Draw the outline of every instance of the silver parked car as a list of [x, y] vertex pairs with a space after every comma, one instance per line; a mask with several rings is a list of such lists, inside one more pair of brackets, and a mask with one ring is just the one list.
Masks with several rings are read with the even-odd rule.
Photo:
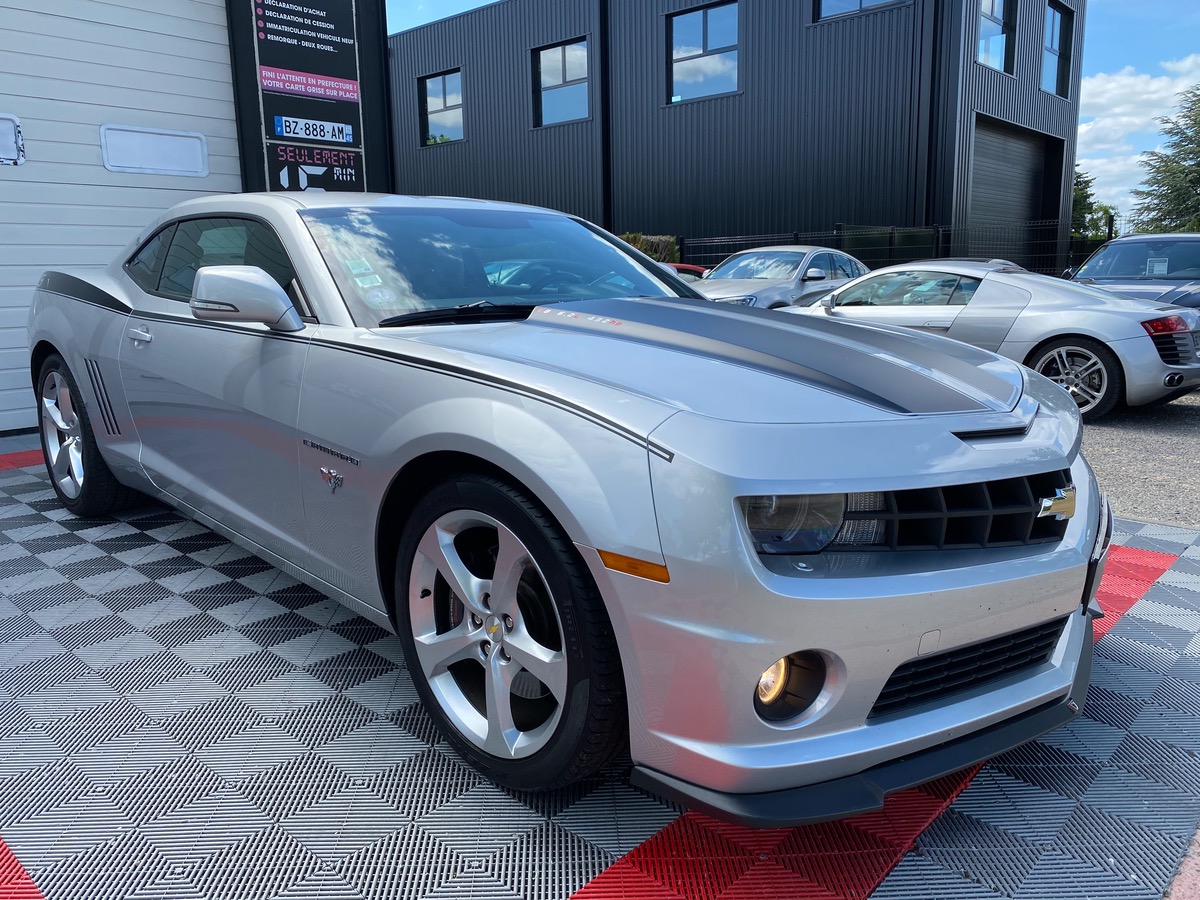
[[1094, 285], [1142, 299], [1196, 308], [1200, 306], [1200, 233], [1171, 233], [1167, 234], [1134, 234], [1113, 239], [1095, 251], [1071, 277], [1075, 281]]
[[693, 286], [709, 299], [757, 307], [777, 309], [796, 304], [804, 304], [869, 271], [865, 265], [850, 255], [825, 247], [801, 245], [780, 245], [742, 251], [729, 256]]
[[940, 259], [881, 268], [798, 311], [844, 320], [903, 326], [953, 337], [1018, 361], [1063, 386], [1074, 398], [1085, 420], [1100, 418], [1122, 402], [1134, 406], [1172, 399], [1200, 387], [1200, 312], [1126, 297], [1090, 286], [1029, 272], [999, 259], [988, 262]]
[[45, 273], [29, 316], [30, 362], [46, 464], [60, 503], [77, 516], [99, 516], [145, 491], [400, 635], [417, 693], [451, 746], [497, 783], [524, 790], [559, 786], [590, 774], [622, 749], [632, 754], [634, 783], [702, 810], [754, 825], [796, 824], [880, 807], [885, 794], [961, 768], [1072, 719], [1083, 701], [1112, 516], [1081, 451], [1078, 408], [1051, 382], [993, 354], [940, 338], [714, 304], [592, 224], [544, 209], [468, 200], [301, 193], [221, 196], [185, 201], [158, 218], [103, 271]]

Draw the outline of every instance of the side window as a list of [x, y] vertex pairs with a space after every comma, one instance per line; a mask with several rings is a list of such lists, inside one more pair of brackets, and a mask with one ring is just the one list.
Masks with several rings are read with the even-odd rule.
[[151, 292], [156, 290], [165, 253], [176, 226], [172, 224], [158, 232], [138, 250], [126, 264], [126, 271], [135, 283], [144, 291]]
[[857, 277], [860, 273], [852, 258], [839, 254], [833, 254], [832, 256], [834, 263], [834, 271], [830, 273], [831, 277], [849, 279]]
[[957, 276], [925, 272], [908, 272], [879, 275], [840, 293], [836, 301], [836, 306], [869, 306], [880, 307], [922, 305], [947, 305], [958, 281]]
[[825, 273], [827, 278], [836, 278], [834, 270], [833, 255], [829, 253], [818, 253], [810, 257], [806, 264], [806, 268], [801, 274], [802, 278], [806, 276], [808, 269], [817, 268], [821, 270]]
[[960, 278], [958, 284], [950, 298], [950, 305], [967, 305], [982, 282], [978, 279], [970, 278], [965, 276]]
[[906, 282], [910, 276], [901, 273], [878, 276], [839, 293], [836, 299], [836, 307], [872, 306], [878, 305], [877, 298], [886, 297], [896, 289], [897, 285]]
[[252, 220], [231, 218], [188, 219], [179, 223], [167, 253], [158, 287], [160, 293], [181, 300], [189, 300], [196, 272], [204, 266], [223, 265], [247, 265], [261, 267], [286, 291], [295, 278], [295, 273], [280, 240], [266, 225]]

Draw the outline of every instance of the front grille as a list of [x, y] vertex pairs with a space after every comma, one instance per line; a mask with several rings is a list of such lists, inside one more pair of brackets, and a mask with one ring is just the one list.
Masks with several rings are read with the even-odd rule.
[[1160, 357], [1166, 365], [1183, 365], [1193, 362], [1195, 341], [1192, 333], [1186, 332], [1177, 332], [1173, 333], [1152, 335], [1152, 339]]
[[1043, 499], [1054, 498], [1055, 492], [1071, 483], [1068, 469], [1035, 475], [944, 487], [850, 495], [844, 523], [826, 551], [935, 550], [992, 548], [1056, 542], [1063, 538], [1069, 521], [1055, 516], [1038, 517]]
[[914, 707], [941, 700], [959, 692], [985, 686], [1007, 676], [1036, 667], [1047, 661], [1058, 641], [1067, 620], [1063, 618], [1006, 636], [912, 661], [897, 669], [884, 687], [868, 718], [904, 712]]

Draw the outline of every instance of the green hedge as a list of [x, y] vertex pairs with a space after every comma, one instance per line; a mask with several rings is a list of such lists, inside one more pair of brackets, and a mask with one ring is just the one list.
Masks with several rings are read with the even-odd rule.
[[639, 233], [627, 233], [620, 236], [624, 241], [656, 260], [662, 262], [680, 262], [680, 257], [676, 237], [672, 235], [646, 235]]

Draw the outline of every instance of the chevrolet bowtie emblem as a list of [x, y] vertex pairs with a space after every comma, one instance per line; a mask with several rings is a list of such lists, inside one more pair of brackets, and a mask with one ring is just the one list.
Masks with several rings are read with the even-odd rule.
[[1056, 490], [1054, 496], [1041, 499], [1041, 508], [1036, 516], [1040, 517], [1054, 516], [1057, 520], [1070, 519], [1076, 512], [1076, 486], [1072, 483]]
[[320, 473], [322, 478], [330, 487], [332, 493], [336, 492], [337, 488], [343, 485], [343, 477], [334, 470], [324, 467], [320, 467]]

